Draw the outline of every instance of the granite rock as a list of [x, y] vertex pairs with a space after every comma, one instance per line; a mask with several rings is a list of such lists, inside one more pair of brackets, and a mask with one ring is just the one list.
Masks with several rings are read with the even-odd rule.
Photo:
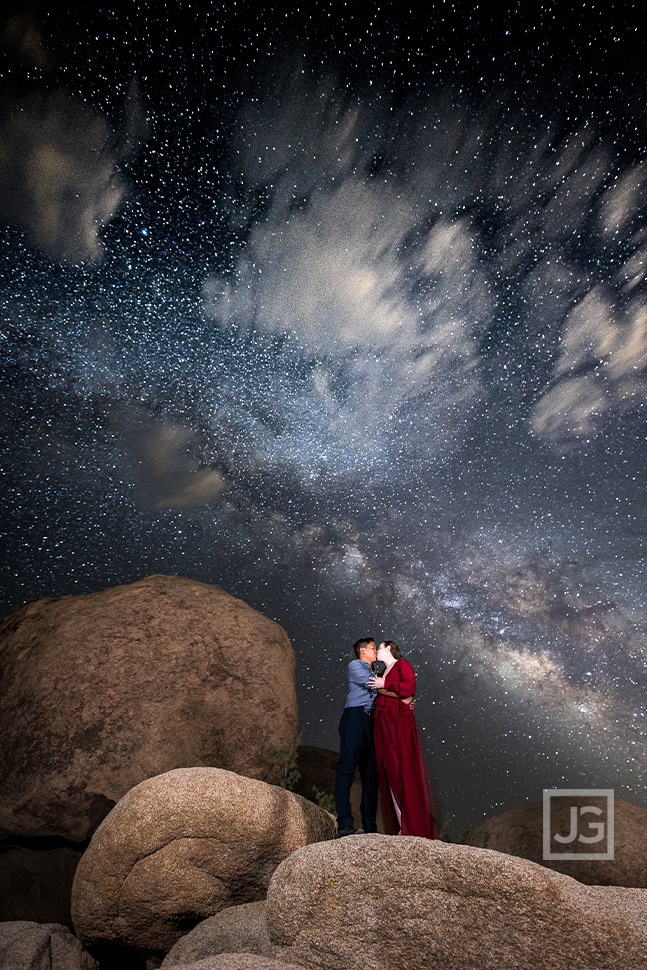
[[265, 956], [272, 956], [272, 948], [267, 930], [265, 914], [266, 902], [262, 901], [230, 907], [203, 921], [179, 940], [166, 956], [162, 964], [163, 970], [195, 961], [221, 953], [245, 952]]
[[0, 923], [0, 970], [98, 970], [98, 963], [83, 947], [81, 943], [68, 928], [62, 925], [51, 923], [42, 924], [31, 921], [8, 921]]
[[72, 917], [76, 932], [87, 945], [120, 944], [146, 951], [165, 953], [200, 922], [227, 907], [264, 899], [273, 871], [292, 851], [309, 843], [334, 837], [336, 823], [326, 812], [292, 792], [219, 769], [210, 768], [177, 769], [141, 783], [124, 796], [95, 833], [77, 869], [72, 892]]
[[85, 841], [120, 798], [140, 781], [183, 766], [216, 766], [255, 778], [264, 778], [268, 768], [267, 752], [292, 740], [298, 728], [294, 652], [282, 627], [217, 587], [182, 578], [157, 575], [130, 584], [82, 596], [40, 600], [20, 608], [0, 626], [0, 836], [60, 836], [75, 842]]
[[[267, 897], [267, 926], [276, 957], [308, 968], [386, 970], [401, 966], [411, 970], [570, 970], [645, 970], [647, 892], [642, 890], [591, 887], [525, 860], [483, 849], [416, 838], [362, 835], [306, 847], [294, 853], [275, 870]], [[627, 914], [623, 912], [621, 893], [629, 894]]]

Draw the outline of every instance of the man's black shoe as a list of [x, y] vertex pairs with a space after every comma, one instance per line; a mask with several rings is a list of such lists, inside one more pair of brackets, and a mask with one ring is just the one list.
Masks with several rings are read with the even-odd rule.
[[363, 834], [364, 830], [357, 830], [353, 827], [346, 827], [344, 828], [338, 829], [337, 833], [336, 838], [340, 838], [351, 835], [358, 834]]

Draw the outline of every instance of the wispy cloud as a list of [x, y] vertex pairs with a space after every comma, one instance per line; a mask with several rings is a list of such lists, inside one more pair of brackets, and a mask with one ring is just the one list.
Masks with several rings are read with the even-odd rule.
[[263, 192], [268, 202], [248, 228], [245, 244], [231, 276], [210, 278], [204, 285], [204, 310], [220, 326], [245, 335], [251, 332], [287, 337], [294, 348], [315, 365], [310, 389], [303, 388], [299, 409], [328, 415], [328, 430], [353, 450], [361, 437], [381, 460], [406, 410], [408, 427], [414, 426], [413, 411], [420, 416], [429, 457], [444, 452], [464, 414], [479, 393], [478, 341], [493, 319], [492, 291], [469, 219], [439, 215], [407, 180], [379, 171], [382, 146], [374, 131], [379, 118], [386, 122], [384, 106], [362, 105], [340, 97], [330, 83], [319, 86], [299, 72], [292, 88], [281, 84], [268, 100], [243, 113], [233, 155], [251, 195]]
[[[429, 456], [445, 452], [473, 403], [487, 408], [488, 392], [481, 371], [480, 343], [485, 333], [494, 333], [514, 305], [520, 325], [515, 346], [519, 367], [502, 371], [507, 381], [515, 371], [523, 381], [525, 360], [541, 361], [548, 383], [538, 389], [529, 422], [534, 433], [553, 443], [597, 432], [600, 417], [614, 407], [624, 412], [637, 404], [645, 376], [643, 284], [647, 243], [640, 233], [638, 215], [644, 207], [646, 192], [643, 166], [622, 171], [589, 121], [568, 131], [538, 110], [532, 120], [508, 94], [474, 107], [453, 91], [395, 109], [379, 97], [353, 97], [330, 77], [318, 81], [302, 66], [266, 82], [265, 94], [242, 110], [231, 148], [231, 165], [245, 188], [230, 222], [245, 232], [245, 243], [231, 275], [205, 281], [204, 309], [222, 328], [284, 336], [317, 364], [312, 391], [333, 418], [334, 389], [346, 385], [343, 404], [336, 394], [340, 421], [350, 430], [357, 415], [369, 438], [386, 443], [385, 409], [393, 420], [404, 408], [416, 413], [416, 449], [425, 437]], [[379, 406], [372, 388], [381, 387]]]
[[[148, 135], [148, 126], [137, 79], [132, 79], [123, 102], [119, 131], [114, 131], [104, 116], [84, 99], [56, 86], [56, 80], [49, 74], [53, 65], [39, 25], [32, 13], [28, 10], [9, 16], [2, 31], [3, 54], [22, 67], [26, 64], [34, 74], [50, 79], [48, 86], [19, 89], [5, 79], [0, 110], [0, 218], [23, 229], [30, 244], [40, 247], [55, 260], [77, 262], [98, 260], [102, 252], [101, 231], [118, 209], [126, 193], [126, 184], [117, 172], [119, 162], [135, 153]], [[22, 70], [16, 70], [16, 78], [22, 76]]]
[[619, 414], [641, 406], [647, 392], [647, 296], [639, 292], [622, 301], [621, 290], [600, 285], [590, 290], [565, 319], [560, 340], [559, 354], [554, 370], [555, 383], [537, 403], [532, 418], [533, 431], [550, 440], [558, 440], [574, 436], [589, 436], [595, 434], [611, 410]]
[[196, 448], [193, 435], [188, 429], [176, 423], [153, 423], [143, 417], [138, 427], [133, 426], [131, 414], [127, 422], [131, 430], [126, 429], [128, 448], [132, 455], [132, 466], [139, 500], [150, 508], [189, 509], [212, 503], [226, 490], [228, 482], [219, 470], [201, 467], [199, 460], [194, 456]]
[[30, 243], [39, 246], [54, 258], [74, 262], [97, 259], [101, 252], [100, 231], [115, 213], [124, 195], [125, 186], [117, 174], [114, 138], [104, 118], [79, 100], [62, 91], [13, 99], [12, 106], [3, 112], [0, 125], [0, 217], [23, 228]]

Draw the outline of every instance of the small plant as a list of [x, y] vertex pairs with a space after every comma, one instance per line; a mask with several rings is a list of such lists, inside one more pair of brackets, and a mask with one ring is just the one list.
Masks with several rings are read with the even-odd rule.
[[335, 809], [334, 797], [331, 793], [320, 790], [319, 788], [313, 785], [312, 790], [317, 803], [320, 807], [329, 813], [337, 817]]
[[438, 840], [448, 843], [452, 841], [449, 835], [447, 822], [443, 821], [437, 836]]
[[265, 778], [266, 783], [290, 790], [294, 789], [295, 784], [299, 781], [301, 774], [297, 767], [298, 759], [298, 751], [301, 741], [302, 735], [299, 731], [293, 738], [281, 746], [270, 746], [264, 753], [263, 759], [268, 768]]

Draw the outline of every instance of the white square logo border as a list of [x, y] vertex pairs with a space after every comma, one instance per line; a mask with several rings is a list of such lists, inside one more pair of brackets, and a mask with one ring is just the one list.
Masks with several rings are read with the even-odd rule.
[[[597, 861], [614, 860], [614, 789], [543, 789], [543, 861], [557, 860], [566, 861]], [[591, 797], [594, 796], [607, 798], [606, 826], [607, 848], [606, 853], [582, 852], [551, 852], [551, 838], [550, 803], [552, 797]]]

